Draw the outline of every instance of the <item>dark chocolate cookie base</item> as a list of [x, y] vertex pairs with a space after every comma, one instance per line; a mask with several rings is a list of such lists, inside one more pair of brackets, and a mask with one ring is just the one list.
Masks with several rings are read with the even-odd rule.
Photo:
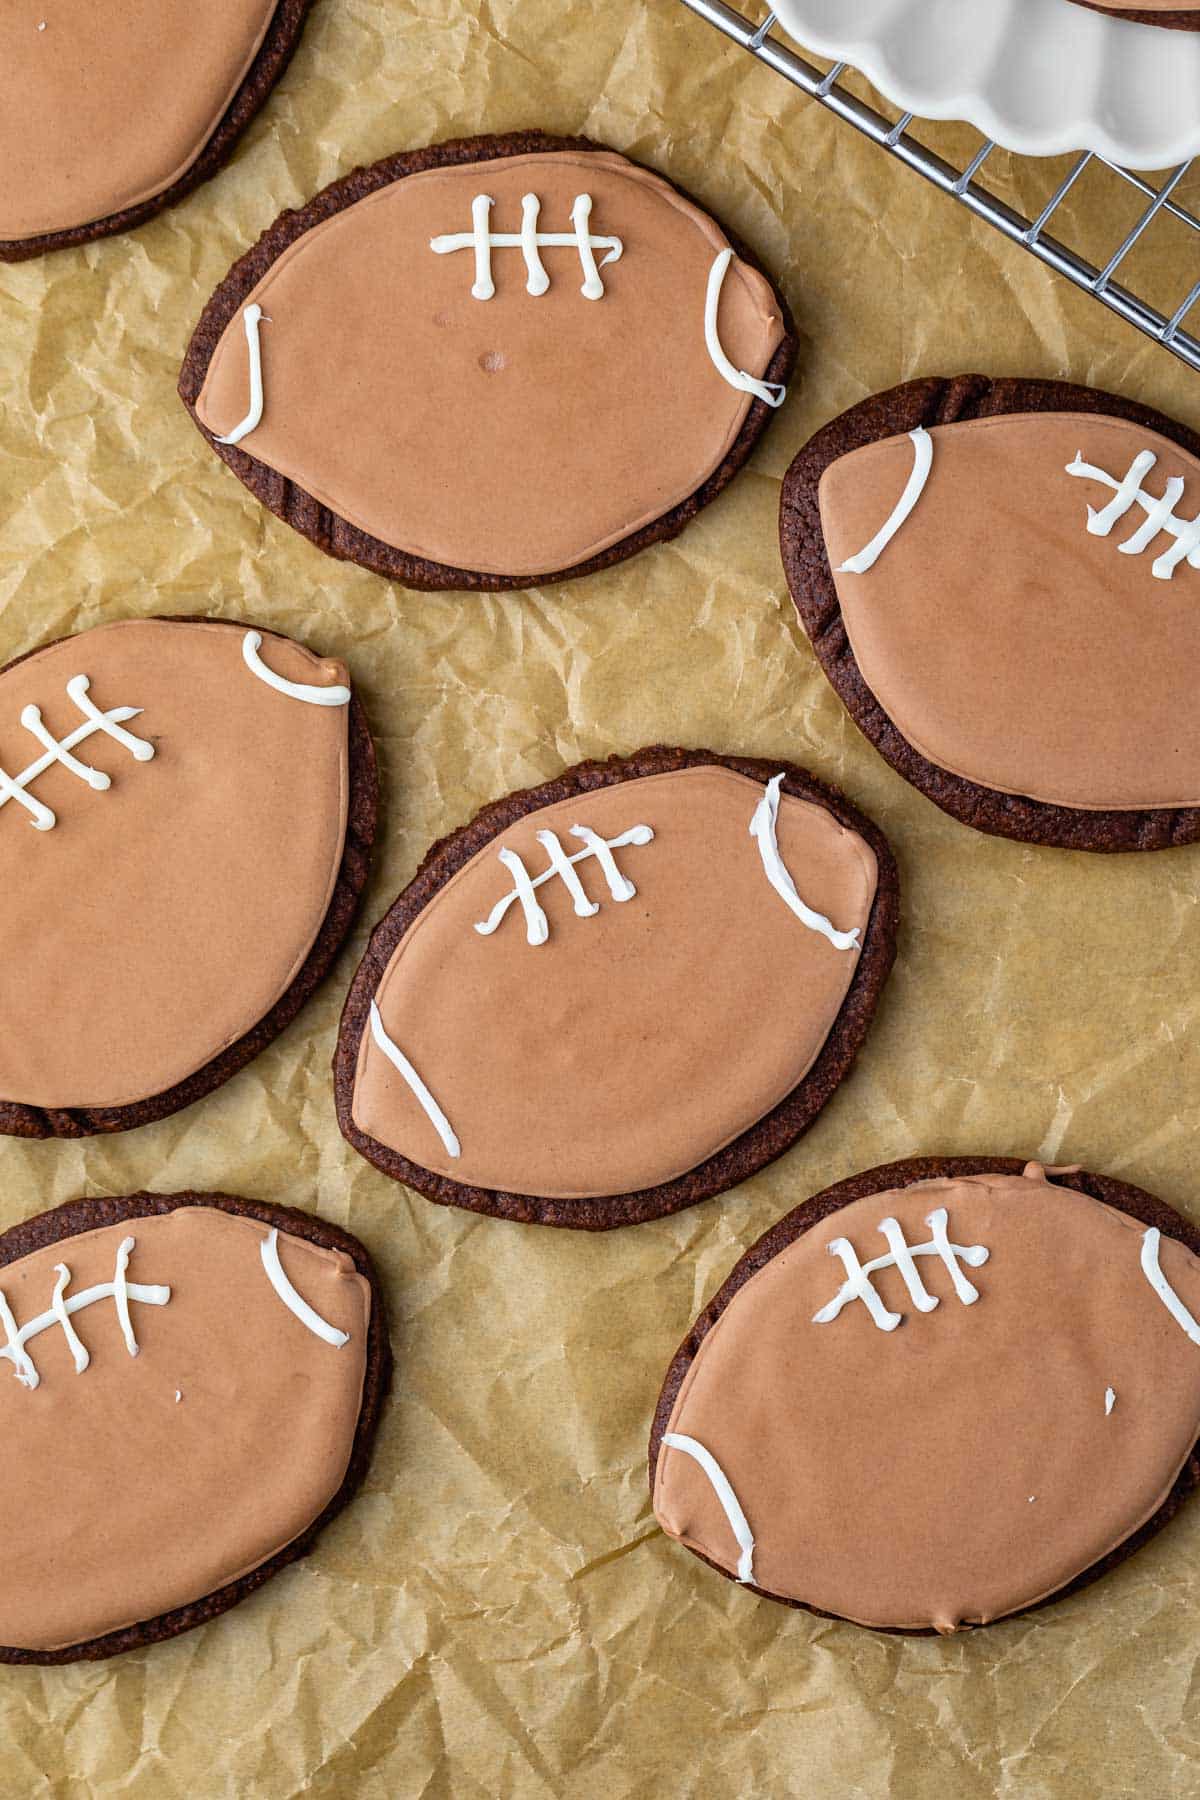
[[[519, 1222], [596, 1231], [652, 1220], [706, 1200], [740, 1183], [777, 1158], [802, 1135], [849, 1072], [866, 1035], [894, 957], [899, 915], [899, 877], [884, 833], [839, 794], [788, 763], [658, 746], [602, 762], [584, 762], [536, 788], [513, 793], [485, 807], [471, 822], [432, 846], [416, 875], [373, 932], [345, 1003], [333, 1065], [338, 1122], [349, 1144], [384, 1173], [438, 1202]], [[638, 1192], [582, 1200], [527, 1196], [461, 1184], [416, 1164], [357, 1128], [351, 1112], [359, 1047], [375, 993], [400, 938], [453, 874], [484, 847], [526, 815], [552, 803], [640, 777], [707, 765], [728, 768], [764, 784], [783, 769], [785, 792], [820, 805], [869, 844], [878, 862], [878, 885], [858, 964], [843, 1006], [813, 1066], [789, 1096], [741, 1136], [682, 1177]]]
[[953, 774], [930, 762], [906, 739], [872, 693], [859, 669], [846, 631], [821, 527], [817, 490], [825, 469], [855, 448], [917, 429], [1006, 414], [1065, 411], [1108, 415], [1154, 431], [1200, 458], [1200, 435], [1146, 406], [1101, 391], [1069, 383], [966, 375], [915, 380], [866, 399], [822, 428], [795, 457], [783, 481], [779, 539], [787, 582], [802, 623], [826, 675], [860, 730], [894, 769], [946, 813], [979, 831], [1045, 846], [1102, 852], [1158, 850], [1200, 840], [1200, 808], [1085, 811], [1000, 792]]
[[43, 1652], [0, 1646], [1, 1664], [58, 1665], [80, 1661], [98, 1661], [176, 1636], [219, 1616], [256, 1591], [273, 1575], [309, 1552], [324, 1527], [346, 1506], [366, 1476], [383, 1402], [390, 1386], [392, 1363], [382, 1291], [368, 1252], [353, 1235], [303, 1211], [222, 1194], [189, 1191], [171, 1195], [141, 1193], [128, 1197], [83, 1199], [70, 1202], [16, 1225], [0, 1235], [0, 1267], [76, 1235], [142, 1217], [169, 1213], [186, 1206], [215, 1207], [347, 1255], [371, 1288], [371, 1309], [362, 1400], [351, 1456], [342, 1485], [320, 1515], [297, 1538], [257, 1568], [211, 1594], [145, 1622], [59, 1650]]
[[1128, 9], [1119, 9], [1095, 3], [1091, 0], [1074, 0], [1074, 4], [1130, 22], [1182, 30], [1200, 30], [1200, 12], [1193, 10], [1158, 12]]
[[[610, 147], [582, 137], [555, 137], [533, 130], [497, 136], [478, 136], [402, 153], [358, 169], [321, 191], [302, 209], [284, 212], [219, 285], [203, 311], [188, 348], [178, 384], [180, 396], [205, 440], [262, 504], [324, 552], [417, 590], [505, 591], [531, 588], [588, 575], [622, 562], [652, 544], [674, 538], [741, 470], [775, 410], [759, 399], [752, 402], [740, 433], [721, 464], [693, 494], [629, 537], [577, 565], [540, 574], [515, 576], [482, 573], [416, 557], [364, 532], [241, 447], [222, 444], [201, 423], [194, 410], [212, 356], [227, 325], [265, 273], [292, 243], [329, 217], [395, 181], [426, 170], [538, 153], [609, 151]], [[786, 333], [763, 379], [786, 384], [796, 357], [797, 343], [790, 311], [765, 269], [732, 234], [726, 234], [738, 257], [770, 282]], [[687, 200], [693, 198], [676, 184], [671, 184]]]
[[265, 37], [236, 94], [200, 152], [184, 174], [162, 192], [91, 223], [16, 240], [0, 240], [0, 262], [18, 262], [134, 229], [180, 201], [215, 173], [229, 159], [239, 137], [265, 103], [296, 50], [312, 0], [280, 0]]
[[[250, 1030], [189, 1077], [156, 1095], [125, 1106], [60, 1109], [43, 1108], [0, 1099], [0, 1134], [29, 1139], [76, 1138], [131, 1129], [163, 1119], [218, 1089], [285, 1030], [327, 974], [352, 925], [368, 877], [377, 821], [378, 777], [375, 751], [360, 700], [352, 693], [348, 719], [348, 762], [349, 788], [345, 839], [341, 862], [327, 912], [306, 959], [288, 989]], [[241, 632], [250, 628], [245, 622], [205, 619], [205, 623], [226, 624]], [[26, 659], [23, 655], [4, 667], [9, 668]]]
[[[661, 1443], [684, 1378], [703, 1341], [741, 1287], [764, 1266], [797, 1239], [837, 1211], [861, 1198], [928, 1180], [984, 1174], [1020, 1175], [1027, 1163], [1019, 1159], [979, 1157], [910, 1158], [871, 1169], [825, 1189], [786, 1215], [749, 1249], [694, 1324], [669, 1367], [654, 1415], [649, 1448], [649, 1480], [652, 1495]], [[1169, 1205], [1137, 1186], [1083, 1172], [1053, 1174], [1054, 1183], [1088, 1196], [1160, 1230], [1200, 1256], [1200, 1231]], [[1101, 1560], [1023, 1613], [1033, 1612], [1073, 1594], [1119, 1565], [1165, 1526], [1200, 1484], [1200, 1445], [1196, 1443], [1165, 1502], [1150, 1519]], [[852, 1621], [747, 1583], [750, 1592], [821, 1618]], [[940, 1635], [934, 1630], [859, 1626], [888, 1636], [925, 1637]], [[706, 1556], [684, 1547], [729, 1581], [736, 1578]], [[963, 1623], [959, 1631], [985, 1629], [980, 1625]]]

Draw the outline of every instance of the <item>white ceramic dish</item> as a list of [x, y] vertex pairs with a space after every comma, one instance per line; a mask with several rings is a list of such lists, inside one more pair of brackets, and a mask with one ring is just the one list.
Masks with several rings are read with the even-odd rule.
[[1200, 34], [1137, 24], [1093, 13], [1066, 0], [775, 0], [774, 10], [782, 27], [808, 50], [853, 63], [895, 104], [928, 119], [964, 119], [1009, 149], [1035, 156], [1089, 150], [1136, 169], [1163, 168], [1200, 154]]

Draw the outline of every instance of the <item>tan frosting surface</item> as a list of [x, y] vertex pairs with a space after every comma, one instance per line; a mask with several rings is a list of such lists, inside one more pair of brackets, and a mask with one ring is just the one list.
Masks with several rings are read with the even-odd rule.
[[276, 0], [106, 0], [8, 0], [0, 9], [0, 239], [16, 239], [88, 224], [165, 190], [191, 166], [216, 127], [255, 56], [276, 8]]
[[[426, 1082], [460, 1139], [461, 1157], [450, 1157], [406, 1084], [365, 1031], [360, 1052], [352, 1115], [359, 1127], [412, 1160], [463, 1184], [574, 1199], [638, 1191], [684, 1174], [758, 1121], [794, 1088], [811, 1067], [843, 1003], [858, 957], [802, 925], [769, 885], [748, 825], [764, 789], [736, 772], [710, 765], [632, 780], [533, 812], [474, 857], [438, 892], [398, 945], [376, 995], [385, 1029]], [[878, 874], [872, 849], [819, 806], [782, 796], [778, 843], [804, 901], [842, 930], [866, 929]], [[614, 851], [619, 869], [637, 886], [636, 898], [615, 903], [593, 859], [577, 869], [598, 914], [579, 919], [560, 878], [536, 890], [550, 926], [547, 943], [529, 946], [520, 905], [513, 905], [491, 937], [473, 930], [513, 884], [497, 853], [516, 850], [532, 875], [548, 865], [535, 833], [553, 829], [569, 853], [581, 846], [568, 833], [577, 822], [611, 838], [641, 823], [654, 829], [654, 841]]]
[[[310, 230], [273, 265], [246, 300], [261, 303], [265, 414], [241, 446], [367, 532], [416, 556], [478, 571], [520, 576], [566, 568], [619, 541], [693, 493], [721, 461], [739, 433], [751, 400], [721, 377], [705, 348], [704, 308], [709, 269], [727, 241], [718, 226], [655, 176], [610, 153], [551, 153], [430, 171], [397, 181]], [[551, 286], [538, 298], [525, 292], [525, 263], [517, 247], [493, 250], [494, 298], [474, 300], [472, 250], [434, 254], [430, 238], [471, 231], [471, 199], [482, 191], [493, 197], [492, 231], [519, 232], [522, 195], [533, 191], [541, 202], [540, 231], [568, 231], [575, 196], [592, 195], [591, 232], [621, 238], [622, 258], [602, 268], [603, 298], [584, 299], [577, 250], [551, 247], [540, 252]], [[767, 282], [739, 261], [727, 271], [719, 312], [720, 339], [735, 366], [761, 376], [782, 339], [782, 324]], [[226, 435], [248, 412], [248, 355], [241, 311], [231, 320], [212, 359], [196, 411], [209, 429]]]
[[[1006, 415], [933, 429], [933, 470], [916, 508], [869, 572], [834, 576], [855, 659], [872, 693], [909, 742], [937, 766], [996, 790], [1081, 809], [1135, 809], [1200, 805], [1200, 571], [1182, 562], [1170, 579], [1154, 578], [1152, 564], [1174, 540], [1161, 533], [1141, 555], [1119, 550], [1147, 520], [1137, 505], [1104, 537], [1088, 534], [1088, 506], [1098, 511], [1113, 499], [1111, 488], [1064, 472], [1076, 454], [1121, 482], [1138, 452], [1150, 449], [1160, 459], [1142, 485], [1157, 497], [1171, 476], [1186, 482], [1176, 515], [1187, 520], [1200, 511], [1200, 463], [1156, 434], [1112, 418], [1072, 414]], [[892, 513], [913, 469], [913, 446], [903, 435], [855, 450], [827, 469], [820, 486], [820, 514], [832, 568], [861, 552]]]
[[0, 1269], [0, 1286], [20, 1327], [50, 1308], [60, 1261], [71, 1271], [66, 1297], [113, 1280], [118, 1244], [128, 1235], [136, 1241], [127, 1272], [130, 1283], [171, 1288], [168, 1304], [128, 1303], [139, 1355], [129, 1356], [112, 1299], [100, 1299], [70, 1316], [91, 1363], [77, 1374], [64, 1333], [57, 1324], [26, 1343], [41, 1383], [29, 1391], [0, 1360], [0, 1424], [6, 1468], [5, 1578], [0, 1587], [0, 1644], [39, 1651], [70, 1646], [197, 1600], [261, 1564], [303, 1532], [338, 1490], [348, 1465], [361, 1403], [371, 1299], [368, 1285], [347, 1257], [284, 1234], [278, 1244], [287, 1280], [327, 1323], [351, 1335], [340, 1349], [320, 1339], [277, 1297], [260, 1259], [267, 1226], [214, 1209], [191, 1207], [81, 1234]]
[[[726, 1472], [754, 1534], [754, 1585], [868, 1625], [943, 1629], [1002, 1617], [1056, 1591], [1123, 1541], [1160, 1507], [1200, 1431], [1200, 1353], [1152, 1290], [1140, 1267], [1141, 1223], [1051, 1183], [1032, 1164], [1024, 1177], [990, 1176], [928, 1183], [854, 1202], [802, 1236], [741, 1288], [704, 1341], [685, 1378], [668, 1429], [702, 1442]], [[826, 1324], [812, 1322], [846, 1278], [843, 1262], [827, 1251], [832, 1239], [846, 1236], [863, 1262], [888, 1253], [879, 1221], [898, 1218], [910, 1246], [929, 1241], [927, 1215], [946, 1206], [953, 1243], [988, 1247], [989, 1261], [965, 1273], [981, 1295], [973, 1306], [959, 1303], [943, 1266], [929, 1257], [916, 1264], [938, 1308], [918, 1313], [897, 1269], [877, 1273], [875, 1290], [903, 1322], [890, 1333], [876, 1328], [860, 1300]], [[659, 1456], [654, 1505], [662, 1528], [733, 1572], [739, 1559], [732, 1532], [704, 1474], [687, 1454], [665, 1447]], [[1180, 1243], [1161, 1240], [1161, 1269], [1193, 1316], [1200, 1316], [1200, 1263]]]
[[[0, 806], [0, 1019], [0, 1098], [42, 1107], [119, 1106], [158, 1094], [203, 1066], [261, 1018], [288, 987], [307, 955], [330, 902], [343, 849], [348, 785], [347, 708], [308, 704], [274, 691], [245, 666], [242, 626], [150, 620], [118, 622], [45, 648], [0, 675], [0, 767], [14, 777], [39, 757], [42, 747], [20, 721], [26, 704], [37, 704], [48, 729], [60, 740], [83, 721], [65, 686], [78, 673], [90, 677], [90, 698], [100, 710], [136, 705], [143, 711], [124, 728], [154, 743], [155, 759], [143, 763], [99, 731], [77, 746], [74, 756], [111, 777], [111, 788], [99, 792], [57, 762], [31, 784], [31, 792], [58, 816], [53, 830], [39, 831], [16, 800]], [[321, 660], [290, 640], [265, 634], [260, 656], [278, 675], [320, 687], [348, 679], [341, 664]]]

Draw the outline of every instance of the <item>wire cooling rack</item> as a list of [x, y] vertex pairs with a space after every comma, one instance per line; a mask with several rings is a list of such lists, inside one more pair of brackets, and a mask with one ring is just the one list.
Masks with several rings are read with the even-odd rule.
[[[911, 112], [890, 119], [846, 86], [857, 74], [845, 61], [822, 70], [773, 37], [774, 12], [756, 24], [722, 0], [681, 0], [684, 5], [826, 109], [853, 126], [898, 161], [913, 170], [1194, 369], [1200, 370], [1200, 341], [1185, 325], [1200, 299], [1200, 278], [1185, 293], [1156, 291], [1167, 286], [1159, 268], [1153, 300], [1138, 295], [1129, 284], [1132, 253], [1148, 261], [1154, 235], [1169, 226], [1184, 235], [1183, 254], [1170, 257], [1170, 269], [1200, 270], [1200, 219], [1182, 202], [1190, 171], [1200, 177], [1200, 163], [1187, 163], [1153, 180], [1090, 153], [1081, 153], [1056, 183], [1036, 217], [1030, 219], [1000, 198], [981, 175], [997, 144], [980, 136], [980, 146], [961, 169], [916, 139], [911, 128], [917, 122]], [[1056, 213], [1085, 176], [1091, 181], [1098, 175], [1122, 188], [1122, 201], [1111, 206], [1112, 217], [1120, 219], [1121, 231], [1106, 259], [1095, 261], [1051, 232]], [[1126, 217], [1130, 189], [1135, 197], [1132, 224]], [[1046, 160], [1052, 178], [1060, 167], [1059, 159]]]

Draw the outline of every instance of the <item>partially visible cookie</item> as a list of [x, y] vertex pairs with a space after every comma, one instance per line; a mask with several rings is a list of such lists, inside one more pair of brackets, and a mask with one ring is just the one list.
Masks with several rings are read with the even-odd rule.
[[284, 71], [301, 35], [310, 0], [206, 0], [202, 7], [185, 0], [123, 0], [119, 7], [88, 0], [19, 0], [0, 11], [0, 261], [18, 261], [131, 229], [185, 197], [219, 168]]
[[200, 318], [181, 373], [180, 394], [207, 441], [260, 501], [323, 550], [415, 588], [508, 589], [590, 574], [676, 533], [739, 471], [783, 396], [796, 345], [785, 303], [746, 249], [675, 185], [624, 157], [582, 138], [553, 138], [534, 131], [468, 139], [403, 153], [354, 172], [279, 219], [222, 282]]
[[1006, 1617], [1068, 1594], [1114, 1567], [1163, 1526], [1200, 1482], [1200, 1231], [1162, 1201], [1121, 1181], [1002, 1158], [921, 1158], [877, 1168], [826, 1189], [788, 1215], [747, 1252], [685, 1339], [667, 1374], [651, 1431], [650, 1476], [658, 1523], [712, 1567], [769, 1598], [888, 1632], [950, 1632]]
[[367, 874], [375, 827], [377, 782], [373, 745], [345, 668], [280, 635], [225, 621], [149, 619], [116, 622], [45, 646], [0, 669], [0, 983], [0, 1131], [23, 1137], [73, 1137], [134, 1127], [166, 1116], [223, 1084], [289, 1024], [328, 969], [350, 926]]
[[1173, 0], [1107, 0], [1106, 4], [1099, 4], [1094, 0], [1074, 0], [1074, 4], [1134, 22], [1184, 30], [1200, 30], [1200, 8], [1191, 7], [1179, 8]]
[[0, 1421], [11, 1504], [5, 1527], [5, 1579], [0, 1590], [0, 1662], [42, 1664], [100, 1659], [166, 1639], [218, 1616], [310, 1549], [321, 1529], [346, 1505], [364, 1478], [392, 1366], [379, 1284], [365, 1248], [347, 1233], [303, 1212], [225, 1195], [190, 1192], [75, 1201], [13, 1227], [0, 1237], [0, 1367]]
[[1159, 849], [1200, 839], [1200, 563], [1200, 437], [1136, 402], [1070, 383], [968, 376], [921, 379], [871, 397], [827, 424], [796, 456], [783, 482], [780, 522], [781, 549], [791, 595], [823, 669], [860, 728], [897, 771], [947, 812], [980, 830], [1035, 843], [1098, 851]]
[[883, 833], [840, 796], [790, 764], [660, 747], [575, 767], [540, 787], [498, 800], [437, 846], [373, 933], [346, 1002], [334, 1065], [338, 1120], [349, 1142], [378, 1168], [436, 1201], [519, 1221], [596, 1230], [656, 1218], [727, 1190], [781, 1154], [804, 1132], [847, 1073], [867, 1032], [894, 955], [899, 879]]

